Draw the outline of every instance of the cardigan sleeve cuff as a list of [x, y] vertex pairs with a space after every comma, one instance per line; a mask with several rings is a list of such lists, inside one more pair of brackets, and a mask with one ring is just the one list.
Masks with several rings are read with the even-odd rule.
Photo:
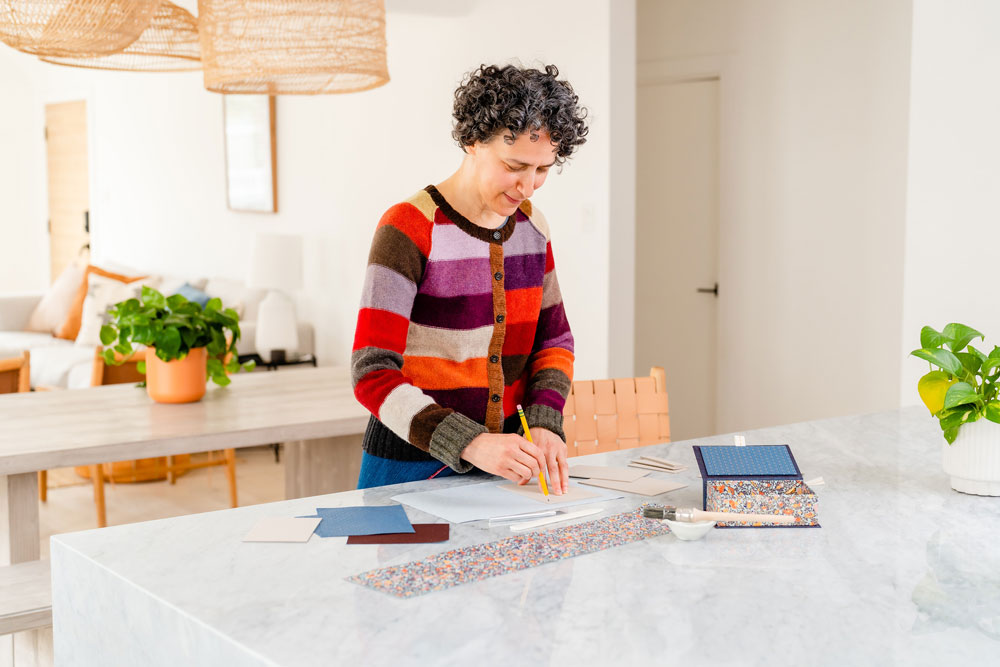
[[439, 423], [432, 434], [429, 445], [429, 452], [432, 456], [459, 473], [466, 473], [472, 470], [474, 466], [461, 458], [463, 451], [474, 438], [483, 433], [489, 432], [487, 428], [462, 414], [457, 412], [452, 412]]
[[[544, 428], [556, 434], [565, 442], [566, 438], [563, 428], [563, 414], [549, 406], [538, 404], [533, 404], [523, 408], [528, 425], [532, 428], [537, 427]], [[518, 434], [524, 436], [524, 431], [523, 426], [518, 426]]]

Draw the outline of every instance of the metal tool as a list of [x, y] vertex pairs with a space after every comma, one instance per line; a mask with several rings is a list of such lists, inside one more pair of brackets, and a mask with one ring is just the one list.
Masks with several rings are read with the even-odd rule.
[[648, 506], [643, 509], [643, 517], [658, 519], [667, 519], [685, 522], [695, 522], [706, 521], [764, 523], [791, 524], [796, 522], [795, 516], [780, 514], [775, 515], [726, 512], [709, 512], [691, 508], [678, 508], [671, 506]]

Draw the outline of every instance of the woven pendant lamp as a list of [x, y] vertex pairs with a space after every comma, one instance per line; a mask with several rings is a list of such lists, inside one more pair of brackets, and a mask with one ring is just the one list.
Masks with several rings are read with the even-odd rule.
[[199, 0], [199, 23], [205, 88], [211, 91], [230, 94], [324, 94], [362, 91], [385, 84], [389, 79], [386, 62], [385, 13], [383, 0]]
[[41, 57], [44, 62], [68, 66], [109, 70], [159, 72], [164, 71], [192, 71], [201, 69], [200, 48], [197, 20], [191, 13], [167, 0], [162, 0], [149, 25], [136, 41], [119, 53], [91, 58]]
[[159, 0], [0, 0], [0, 41], [19, 50], [39, 56], [72, 57], [90, 57], [106, 55], [121, 51], [135, 41], [146, 28], [159, 4]]

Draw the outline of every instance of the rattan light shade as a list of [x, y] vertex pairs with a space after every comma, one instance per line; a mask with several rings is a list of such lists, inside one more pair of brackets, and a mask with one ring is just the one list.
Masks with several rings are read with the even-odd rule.
[[71, 57], [90, 57], [106, 55], [121, 51], [135, 41], [146, 28], [159, 4], [159, 0], [0, 0], [0, 41], [24, 52], [42, 56]]
[[385, 84], [389, 79], [386, 62], [385, 13], [383, 0], [199, 0], [199, 26], [205, 87], [210, 91], [234, 94], [323, 94], [362, 91]]
[[201, 69], [200, 46], [197, 21], [188, 11], [166, 0], [162, 0], [149, 25], [136, 41], [119, 53], [91, 58], [74, 58], [42, 57], [43, 61], [61, 65], [99, 69], [130, 71], [189, 71]]

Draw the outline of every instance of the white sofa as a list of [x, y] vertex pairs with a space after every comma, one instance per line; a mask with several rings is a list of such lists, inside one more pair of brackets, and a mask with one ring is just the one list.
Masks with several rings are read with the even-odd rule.
[[[95, 346], [78, 344], [74, 341], [57, 338], [47, 333], [25, 331], [30, 316], [44, 294], [0, 294], [0, 359], [18, 355], [29, 349], [31, 356], [31, 387], [86, 388], [90, 383]], [[240, 323], [241, 335], [237, 348], [241, 356], [256, 353], [254, 345], [257, 307], [264, 293], [259, 290], [248, 290], [235, 280], [209, 280], [204, 291], [213, 296], [221, 296], [226, 304], [239, 301], [243, 312]], [[314, 353], [314, 330], [309, 323], [298, 322], [299, 349], [290, 352], [291, 357]], [[230, 294], [217, 294], [225, 290]]]

